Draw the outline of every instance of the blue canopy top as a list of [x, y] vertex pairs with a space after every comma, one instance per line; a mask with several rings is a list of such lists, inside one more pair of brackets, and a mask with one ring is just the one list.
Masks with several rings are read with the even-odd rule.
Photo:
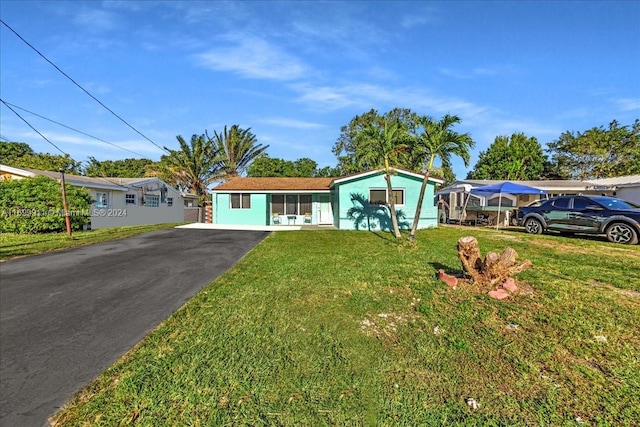
[[496, 193], [519, 194], [547, 194], [548, 191], [528, 186], [507, 181], [504, 182], [497, 183], [472, 189], [470, 193], [477, 193], [492, 194]]

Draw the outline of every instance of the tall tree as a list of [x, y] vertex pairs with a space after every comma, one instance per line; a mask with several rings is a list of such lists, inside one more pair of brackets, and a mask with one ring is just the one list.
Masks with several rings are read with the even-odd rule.
[[257, 139], [255, 135], [250, 132], [250, 128], [246, 129], [242, 129], [237, 125], [232, 125], [229, 129], [225, 126], [223, 131], [219, 133], [215, 131], [212, 140], [220, 156], [219, 163], [219, 179], [226, 180], [242, 175], [246, 172], [248, 166], [257, 158], [263, 155], [268, 147], [260, 144], [256, 145]]
[[29, 155], [33, 155], [35, 154], [33, 150], [27, 143], [17, 142], [6, 142], [0, 141], [0, 163], [3, 164], [10, 165], [20, 158]]
[[461, 119], [457, 116], [447, 114], [439, 121], [427, 116], [420, 117], [418, 121], [420, 132], [415, 141], [414, 156], [423, 157], [426, 170], [420, 190], [414, 218], [408, 241], [414, 241], [419, 221], [425, 193], [433, 167], [435, 159], [439, 158], [444, 169], [451, 169], [451, 155], [456, 155], [463, 159], [466, 167], [470, 161], [470, 151], [474, 146], [474, 142], [468, 133], [459, 134], [451, 129], [454, 125], [461, 123]]
[[391, 177], [394, 173], [393, 168], [396, 164], [402, 163], [409, 149], [409, 139], [406, 124], [397, 119], [393, 120], [382, 119], [381, 123], [373, 123], [359, 131], [355, 138], [355, 142], [358, 147], [355, 158], [355, 164], [360, 166], [362, 170], [368, 170], [383, 169], [387, 188], [387, 201], [389, 208], [394, 235], [396, 239], [401, 239], [392, 187]]
[[92, 177], [111, 177], [134, 178], [146, 177], [147, 170], [154, 162], [148, 159], [143, 159], [129, 158], [122, 160], [110, 160], [100, 161], [90, 156], [88, 162], [84, 169], [84, 175]]
[[71, 174], [80, 174], [82, 163], [73, 159], [67, 154], [61, 155], [57, 155], [46, 153], [35, 153], [28, 144], [15, 142], [0, 142], [0, 163], [6, 164], [10, 166], [35, 169], [49, 171], [57, 171], [62, 170], [66, 173]]
[[247, 175], [251, 177], [326, 177], [337, 176], [338, 171], [333, 168], [329, 167], [318, 168], [317, 162], [308, 158], [301, 158], [294, 161], [286, 160], [279, 158], [272, 158], [265, 154], [259, 158], [255, 159], [247, 169]]
[[620, 126], [616, 120], [612, 121], [606, 130], [603, 126], [597, 128], [595, 127], [584, 132], [565, 132], [557, 140], [547, 144], [552, 158], [551, 163], [553, 168], [561, 174], [574, 179], [584, 180], [619, 176], [626, 175], [640, 174], [640, 120], [636, 119], [632, 126]]
[[[373, 109], [361, 115], [355, 117], [350, 121], [348, 125], [342, 126], [340, 135], [334, 145], [332, 151], [338, 160], [339, 175], [345, 175], [353, 173], [362, 172], [371, 169], [371, 166], [366, 164], [359, 164], [357, 160], [360, 155], [360, 151], [367, 148], [361, 145], [367, 143], [358, 138], [362, 131], [371, 126], [382, 127], [384, 122], [392, 122], [397, 121], [402, 124], [402, 132], [408, 135], [416, 128], [418, 116], [409, 109], [396, 108], [380, 116], [377, 110]], [[397, 160], [402, 162], [393, 166], [412, 170], [415, 170], [416, 165], [412, 164], [410, 157], [404, 157]]]
[[176, 137], [180, 146], [180, 150], [171, 150], [165, 147], [169, 154], [162, 156], [160, 161], [151, 169], [151, 175], [158, 176], [183, 191], [198, 195], [204, 200], [208, 192], [208, 186], [217, 180], [220, 173], [220, 160], [218, 150], [214, 142], [204, 135], [193, 135], [188, 144], [180, 134]]
[[468, 179], [518, 180], [537, 180], [544, 176], [547, 160], [539, 143], [535, 137], [528, 137], [522, 133], [514, 133], [510, 136], [497, 136], [489, 148], [479, 154], [479, 158], [473, 169], [468, 175]]
[[272, 158], [265, 154], [262, 156], [255, 159], [247, 169], [247, 175], [251, 177], [291, 177], [295, 176], [295, 168], [293, 162], [279, 158]]

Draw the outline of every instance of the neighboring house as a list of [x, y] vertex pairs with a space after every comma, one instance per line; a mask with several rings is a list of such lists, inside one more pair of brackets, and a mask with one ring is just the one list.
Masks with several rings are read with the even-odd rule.
[[[387, 201], [389, 196], [394, 197], [401, 228], [410, 228], [414, 217], [419, 191], [424, 175], [395, 168], [395, 174], [391, 176], [393, 194], [388, 196], [384, 172], [380, 170], [366, 172], [340, 178], [235, 178], [212, 189], [213, 215], [213, 223], [229, 225], [308, 225], [331, 226], [340, 229], [391, 229], [391, 221]], [[419, 228], [433, 227], [437, 226], [437, 210], [433, 203], [435, 185], [443, 181], [430, 177], [420, 218]]]
[[[90, 225], [91, 229], [132, 225], [171, 223], [179, 223], [184, 222], [184, 203], [180, 192], [172, 188], [159, 178], [99, 178], [65, 174], [65, 182], [70, 185], [86, 189], [94, 201], [91, 206], [90, 211], [91, 221]], [[47, 176], [59, 181], [61, 177], [60, 172], [45, 171], [0, 165], [0, 179], [19, 179], [38, 176]]]
[[[460, 180], [440, 189], [435, 193], [437, 197], [447, 202], [448, 208], [446, 214], [447, 219], [456, 221], [461, 220], [475, 220], [477, 212], [496, 210], [499, 203], [502, 211], [507, 211], [517, 207], [525, 205], [541, 197], [537, 195], [514, 195], [502, 193], [500, 201], [498, 193], [487, 196], [469, 193], [472, 189], [505, 181], [503, 180]], [[548, 180], [516, 181], [512, 182], [548, 191], [547, 197], [578, 194], [589, 195], [611, 195], [635, 203], [640, 203], [640, 175], [633, 175], [624, 177], [601, 179], [587, 181], [573, 180]]]
[[623, 176], [619, 177], [598, 179], [589, 181], [594, 187], [594, 189], [599, 188], [605, 188], [608, 193], [624, 200], [640, 205], [640, 175], [630, 175], [628, 176]]

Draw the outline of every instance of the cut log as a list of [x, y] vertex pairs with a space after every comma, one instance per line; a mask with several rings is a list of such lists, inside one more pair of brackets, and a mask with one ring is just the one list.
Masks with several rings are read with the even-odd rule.
[[520, 263], [517, 261], [518, 255], [514, 249], [509, 247], [505, 248], [501, 254], [489, 252], [483, 260], [482, 256], [477, 240], [472, 236], [466, 236], [459, 239], [458, 244], [458, 252], [465, 274], [472, 279], [474, 283], [492, 286], [499, 283], [503, 283], [507, 279], [531, 267], [532, 263], [528, 260]]
[[482, 268], [482, 263], [481, 254], [477, 240], [472, 236], [467, 236], [459, 239], [458, 244], [458, 254], [461, 261], [464, 272], [471, 277], [474, 282], [480, 280], [480, 271]]

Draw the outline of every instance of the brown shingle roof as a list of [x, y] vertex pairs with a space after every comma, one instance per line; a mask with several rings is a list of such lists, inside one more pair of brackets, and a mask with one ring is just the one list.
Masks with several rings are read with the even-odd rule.
[[325, 191], [329, 190], [332, 182], [335, 178], [302, 178], [264, 177], [256, 178], [248, 177], [246, 178], [235, 178], [214, 188], [213, 191]]

